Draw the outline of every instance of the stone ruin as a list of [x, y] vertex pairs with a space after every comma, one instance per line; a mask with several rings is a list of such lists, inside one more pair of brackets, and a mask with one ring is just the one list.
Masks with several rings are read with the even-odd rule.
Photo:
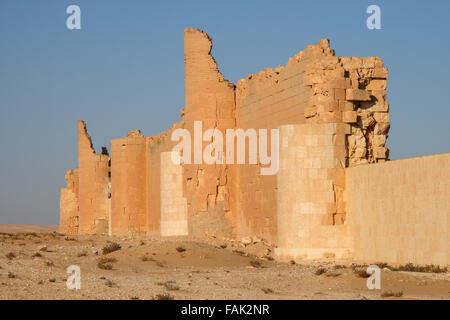
[[[357, 261], [374, 261], [449, 264], [448, 248], [450, 177], [450, 153], [388, 162], [389, 150], [386, 145], [389, 129], [389, 104], [386, 100], [388, 71], [379, 57], [337, 57], [326, 38], [308, 47], [290, 59], [286, 65], [252, 74], [234, 84], [224, 79], [211, 53], [212, 41], [207, 33], [189, 27], [184, 32], [186, 106], [181, 112], [182, 120], [163, 133], [146, 137], [138, 130], [132, 131], [124, 138], [111, 140], [111, 150], [96, 154], [83, 121], [78, 121], [78, 168], [66, 172], [67, 187], [60, 190], [60, 232], [73, 235], [92, 234], [170, 236], [258, 237], [276, 245], [276, 259], [293, 260], [331, 258], [336, 259], [345, 258]], [[178, 143], [170, 138], [174, 130], [182, 128], [194, 132], [194, 120], [203, 122], [203, 127], [221, 130], [240, 128], [244, 130], [251, 128], [279, 129], [279, 169], [276, 175], [260, 175], [262, 164], [175, 164], [171, 159], [171, 150]]]

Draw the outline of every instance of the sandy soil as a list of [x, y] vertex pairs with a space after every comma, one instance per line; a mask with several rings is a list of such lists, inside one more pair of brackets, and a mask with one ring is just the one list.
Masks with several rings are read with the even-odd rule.
[[[382, 271], [381, 290], [367, 290], [366, 279], [358, 276], [351, 267], [351, 263], [347, 261], [315, 261], [302, 264], [279, 263], [272, 260], [273, 247], [257, 239], [249, 243], [227, 239], [209, 238], [205, 243], [195, 239], [173, 238], [168, 239], [94, 236], [67, 236], [56, 233], [54, 227], [12, 226], [0, 226], [0, 299], [152, 299], [167, 293], [175, 299], [450, 299], [450, 273], [393, 272], [385, 267]], [[66, 286], [66, 268], [70, 265], [78, 265], [81, 269], [81, 290], [69, 290]], [[121, 249], [104, 255], [101, 250], [113, 241], [121, 245]], [[98, 261], [103, 257], [114, 259], [109, 270], [99, 268]], [[382, 292], [402, 292], [401, 297], [382, 297]]]

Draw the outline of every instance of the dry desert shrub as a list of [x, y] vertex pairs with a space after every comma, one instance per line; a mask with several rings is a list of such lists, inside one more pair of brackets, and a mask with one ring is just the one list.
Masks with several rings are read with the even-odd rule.
[[8, 272], [8, 278], [13, 279], [17, 278], [19, 277], [15, 274], [11, 272]]
[[112, 281], [108, 279], [105, 281], [105, 285], [112, 288], [118, 288], [119, 286], [115, 283]]
[[414, 265], [413, 263], [409, 263], [405, 265], [401, 265], [397, 267], [390, 267], [391, 270], [396, 271], [403, 271], [416, 272], [437, 273], [443, 273], [447, 272], [447, 268], [445, 267], [441, 267], [437, 265], [426, 265], [420, 266], [422, 265]]
[[186, 251], [186, 249], [184, 247], [180, 246], [179, 245], [176, 249], [176, 251], [180, 252], [181, 253]]
[[13, 234], [11, 237], [12, 240], [24, 240], [24, 237], [20, 234]]
[[275, 292], [271, 289], [269, 288], [263, 288], [261, 290], [266, 294], [270, 294]]
[[36, 234], [38, 233], [32, 232], [28, 232], [24, 233], [24, 236], [35, 237], [39, 236]]
[[[380, 269], [387, 268], [391, 270], [392, 271], [404, 271], [413, 272], [436, 273], [444, 273], [448, 271], [449, 270], [445, 267], [441, 267], [437, 265], [429, 264], [431, 265], [416, 265], [412, 263], [396, 266], [398, 267], [391, 266], [387, 263], [382, 262], [378, 262], [373, 264], [377, 265]], [[353, 270], [358, 269], [362, 269], [362, 268], [366, 269], [369, 265], [359, 265], [353, 264], [352, 267]]]
[[399, 297], [403, 296], [403, 292], [401, 291], [396, 292], [390, 291], [386, 291], [381, 294], [381, 297], [385, 298], [386, 297]]
[[327, 272], [325, 275], [328, 277], [337, 277], [341, 275], [341, 273], [335, 272]]
[[35, 257], [42, 257], [42, 254], [38, 252], [37, 252], [32, 255], [33, 259]]
[[166, 266], [164, 262], [156, 261], [156, 265], [159, 267], [161, 267], [161, 268]]
[[12, 252], [9, 252], [9, 253], [5, 255], [7, 259], [11, 260], [17, 256]]
[[145, 262], [150, 261], [155, 261], [155, 259], [151, 257], [149, 257], [145, 255], [141, 257], [141, 261]]
[[174, 300], [174, 296], [173, 296], [169, 294], [158, 294], [154, 296], [154, 300]]
[[167, 290], [174, 291], [180, 290], [180, 287], [178, 286], [174, 280], [169, 280], [162, 284]]
[[366, 268], [362, 267], [364, 268], [354, 268], [353, 270], [354, 274], [355, 274], [359, 277], [363, 278], [367, 278], [370, 277], [370, 274], [367, 273]]
[[104, 247], [102, 251], [103, 255], [109, 254], [110, 253], [121, 249], [121, 245], [117, 243], [113, 242]]
[[76, 256], [80, 257], [87, 256], [88, 252], [87, 251], [83, 251], [81, 252]]
[[104, 263], [100, 263], [99, 261], [97, 265], [98, 267], [99, 268], [105, 270], [112, 270], [113, 266], [112, 264]]
[[46, 260], [45, 263], [46, 266], [50, 267], [54, 266], [54, 263], [50, 260]]
[[112, 270], [113, 266], [111, 263], [117, 262], [117, 259], [113, 258], [109, 258], [103, 257], [99, 259], [98, 258], [97, 264], [98, 268], [105, 270]]
[[315, 275], [321, 275], [327, 272], [327, 269], [325, 268], [319, 268], [315, 271]]
[[261, 262], [256, 260], [251, 260], [250, 263], [251, 266], [255, 268], [263, 268], [263, 266]]
[[374, 263], [374, 265], [377, 265], [380, 269], [387, 268], [392, 268], [392, 267], [388, 265], [390, 264], [383, 262], [376, 262], [378, 263]]

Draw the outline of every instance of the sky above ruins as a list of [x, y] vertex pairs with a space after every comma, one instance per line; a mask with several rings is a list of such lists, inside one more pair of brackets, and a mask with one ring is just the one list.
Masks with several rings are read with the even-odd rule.
[[[64, 172], [77, 166], [77, 119], [85, 120], [96, 150], [109, 145], [110, 139], [124, 137], [128, 131], [140, 128], [145, 135], [153, 135], [169, 128], [173, 122], [180, 120], [179, 110], [184, 107], [183, 29], [187, 27], [201, 28], [213, 38], [213, 55], [226, 79], [236, 82], [248, 74], [287, 63], [289, 57], [322, 38], [329, 38], [337, 56], [381, 56], [389, 70], [388, 99], [390, 106], [391, 131], [388, 140], [392, 159], [396, 159], [450, 151], [450, 108], [448, 96], [450, 67], [449, 56], [450, 48], [449, 1], [267, 1], [108, 1], [44, 0], [40, 1], [0, 0], [0, 141], [1, 145], [0, 176], [0, 224], [57, 224], [59, 217], [59, 189], [65, 185]], [[366, 7], [375, 3], [381, 7], [381, 30], [369, 30], [366, 26]], [[73, 3], [81, 7], [81, 30], [68, 30], [66, 26], [66, 8]]]

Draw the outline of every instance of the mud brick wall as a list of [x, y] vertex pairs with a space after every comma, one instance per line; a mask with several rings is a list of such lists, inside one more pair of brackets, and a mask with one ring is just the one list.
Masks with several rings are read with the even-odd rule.
[[449, 236], [450, 224], [450, 153], [447, 153], [359, 166], [346, 169], [346, 184], [345, 197], [347, 204], [347, 213], [354, 259], [358, 261], [370, 263], [382, 261], [388, 263], [398, 263], [433, 264], [446, 265], [450, 264], [450, 240]]

